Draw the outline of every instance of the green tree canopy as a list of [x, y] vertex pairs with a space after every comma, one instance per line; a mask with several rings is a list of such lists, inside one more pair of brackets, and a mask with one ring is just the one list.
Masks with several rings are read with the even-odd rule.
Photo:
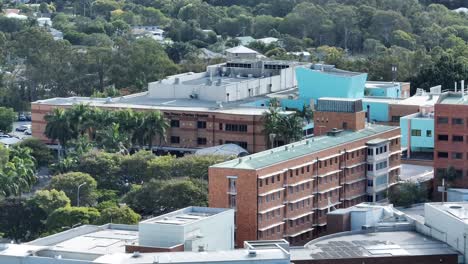
[[77, 205], [77, 196], [78, 186], [85, 183], [80, 189], [80, 205], [94, 205], [96, 201], [97, 196], [96, 189], [97, 185], [96, 180], [86, 173], [78, 172], [68, 172], [70, 173], [60, 174], [53, 177], [49, 185], [49, 189], [55, 189], [59, 191], [63, 191], [68, 197], [73, 205]]

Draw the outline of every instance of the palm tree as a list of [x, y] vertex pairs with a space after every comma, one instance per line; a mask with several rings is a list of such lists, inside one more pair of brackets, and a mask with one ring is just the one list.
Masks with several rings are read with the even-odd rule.
[[53, 141], [58, 140], [61, 146], [65, 146], [67, 141], [73, 138], [73, 132], [69, 120], [66, 110], [59, 108], [55, 108], [53, 111], [45, 116], [47, 123], [44, 134]]
[[296, 114], [291, 114], [287, 115], [282, 115], [280, 116], [279, 129], [281, 131], [281, 135], [284, 140], [285, 140], [286, 144], [300, 140], [303, 136], [303, 118], [302, 118]]
[[78, 104], [73, 106], [73, 107], [66, 111], [66, 115], [68, 116], [72, 130], [73, 134], [73, 138], [77, 138], [79, 135], [83, 135], [91, 129], [95, 123], [93, 121], [93, 111], [89, 105], [83, 104]]
[[35, 161], [31, 154], [31, 150], [28, 148], [19, 148], [15, 147], [10, 149], [9, 161], [7, 163], [0, 167], [0, 195], [5, 197], [14, 196], [21, 196], [22, 193], [26, 191], [30, 191], [32, 187], [36, 180], [35, 173]]
[[160, 111], [151, 111], [144, 114], [142, 122], [138, 133], [140, 140], [144, 144], [148, 144], [150, 150], [152, 150], [153, 144], [153, 140], [155, 136], [159, 136], [159, 142], [166, 141], [166, 132], [169, 127], [169, 123], [168, 122]]
[[116, 123], [112, 123], [112, 125], [106, 129], [101, 131], [98, 131], [98, 135], [99, 141], [100, 146], [108, 152], [115, 152], [128, 153], [128, 143], [129, 141], [127, 135], [121, 133], [119, 129], [120, 125]]
[[275, 143], [270, 141], [276, 139], [281, 139], [285, 141], [285, 143], [290, 143], [301, 139], [303, 134], [302, 130], [303, 126], [303, 119], [296, 114], [290, 114], [282, 113], [280, 108], [270, 107], [268, 111], [263, 114], [264, 126], [264, 133], [271, 146]]

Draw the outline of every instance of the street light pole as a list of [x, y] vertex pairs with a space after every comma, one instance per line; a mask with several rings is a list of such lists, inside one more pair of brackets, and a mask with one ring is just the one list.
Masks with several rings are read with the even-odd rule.
[[83, 183], [79, 185], [78, 184], [77, 191], [77, 207], [81, 206], [80, 205], [80, 188], [85, 185], [86, 185], [86, 182]]

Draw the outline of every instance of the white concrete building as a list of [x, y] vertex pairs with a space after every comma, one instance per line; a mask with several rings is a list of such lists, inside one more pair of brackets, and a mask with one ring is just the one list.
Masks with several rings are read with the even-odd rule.
[[208, 66], [206, 72], [198, 73], [191, 72], [170, 76], [162, 80], [150, 83], [148, 87], [149, 91], [149, 97], [160, 99], [188, 99], [204, 101], [229, 102], [242, 100], [257, 96], [264, 95], [297, 87], [295, 72], [296, 67], [303, 67], [306, 65], [296, 62], [274, 61], [248, 60], [235, 60], [221, 64]]
[[139, 246], [166, 249], [183, 248], [184, 251], [198, 251], [202, 249], [206, 251], [229, 250], [234, 248], [234, 210], [202, 207], [189, 207], [167, 214], [146, 220], [139, 223]]

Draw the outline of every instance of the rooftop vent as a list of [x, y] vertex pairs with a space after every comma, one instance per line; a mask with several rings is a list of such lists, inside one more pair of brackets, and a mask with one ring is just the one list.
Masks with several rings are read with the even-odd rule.
[[343, 130], [340, 130], [336, 128], [333, 128], [331, 131], [327, 132], [327, 136], [331, 136], [335, 137], [340, 135]]
[[137, 258], [141, 257], [141, 255], [139, 251], [135, 251], [134, 253], [133, 251], [132, 258]]
[[462, 206], [458, 205], [452, 205], [448, 207], [451, 209], [462, 209]]
[[248, 251], [248, 255], [249, 257], [253, 257], [257, 256], [257, 251], [252, 249], [249, 249]]

